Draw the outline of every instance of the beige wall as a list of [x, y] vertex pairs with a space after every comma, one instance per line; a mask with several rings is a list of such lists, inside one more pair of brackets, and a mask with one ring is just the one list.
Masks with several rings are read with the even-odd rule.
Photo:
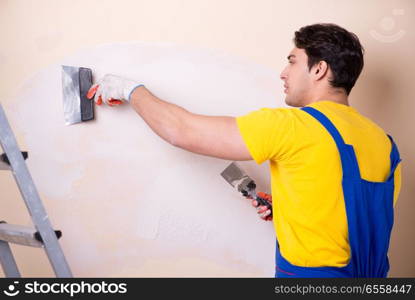
[[[317, 22], [334, 22], [357, 34], [366, 50], [364, 70], [350, 97], [351, 104], [374, 120], [393, 136], [399, 147], [403, 161], [403, 183], [400, 198], [396, 208], [395, 222], [390, 251], [391, 269], [390, 276], [402, 277], [415, 276], [414, 239], [415, 234], [414, 204], [415, 144], [413, 137], [413, 115], [415, 111], [413, 75], [415, 71], [415, 33], [415, 2], [410, 0], [404, 1], [324, 1], [228, 0], [189, 0], [119, 1], [48, 1], [0, 0], [0, 34], [2, 45], [0, 49], [0, 102], [6, 103], [15, 97], [23, 83], [37, 71], [57, 62], [79, 50], [105, 43], [132, 41], [163, 42], [223, 50], [233, 55], [243, 57], [257, 64], [273, 68], [278, 75], [286, 62], [285, 58], [292, 45], [293, 32], [301, 26]], [[29, 219], [11, 175], [1, 173], [0, 178], [0, 189], [2, 193], [2, 218], [11, 223], [29, 223]], [[162, 265], [170, 276], [180, 276], [186, 269], [189, 275], [198, 268], [208, 269], [204, 274], [232, 276], [255, 274], [255, 271], [235, 272], [193, 258], [181, 258], [181, 265]], [[30, 252], [20, 247], [13, 247], [24, 276], [48, 276], [52, 274], [45, 258], [39, 249]], [[146, 275], [161, 275], [153, 269], [157, 267], [157, 261]], [[397, 34], [395, 40], [387, 37]], [[25, 140], [20, 142], [23, 149]]]

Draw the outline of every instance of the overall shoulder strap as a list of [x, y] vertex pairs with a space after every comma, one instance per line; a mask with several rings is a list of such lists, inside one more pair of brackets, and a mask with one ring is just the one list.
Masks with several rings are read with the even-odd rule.
[[392, 137], [388, 134], [387, 135], [391, 142], [392, 146], [390, 156], [391, 165], [390, 169], [390, 173], [387, 180], [391, 180], [394, 177], [394, 173], [396, 168], [401, 160], [399, 152], [397, 146], [394, 141]]
[[319, 121], [328, 131], [336, 142], [338, 148], [344, 147], [345, 143], [342, 137], [337, 129], [329, 119], [322, 113], [316, 109], [312, 107], [302, 107], [301, 109], [305, 111], [311, 115]]
[[356, 156], [354, 151], [353, 146], [346, 144], [345, 143], [341, 135], [337, 129], [334, 125], [323, 113], [316, 109], [308, 106], [309, 107], [302, 107], [301, 110], [307, 112], [323, 125], [333, 138], [337, 146], [338, 150], [340, 154], [343, 172], [344, 175], [349, 176], [360, 177], [360, 172]]

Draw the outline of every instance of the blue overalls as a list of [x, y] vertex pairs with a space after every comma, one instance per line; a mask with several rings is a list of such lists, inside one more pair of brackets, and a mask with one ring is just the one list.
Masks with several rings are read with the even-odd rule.
[[321, 112], [311, 107], [303, 107], [302, 110], [310, 114], [326, 128], [333, 138], [340, 154], [343, 173], [342, 184], [348, 224], [348, 233], [351, 256], [349, 263], [343, 267], [302, 267], [293, 265], [280, 255], [277, 241], [276, 254], [276, 268], [275, 277], [321, 277], [386, 277], [389, 270], [388, 252], [390, 236], [393, 224], [394, 174], [397, 165], [401, 161], [397, 147], [391, 136], [387, 135], [392, 143], [392, 149], [390, 154], [391, 166], [389, 176], [385, 182], [370, 182], [361, 178], [357, 159], [352, 145], [345, 144], [339, 132], [329, 119]]

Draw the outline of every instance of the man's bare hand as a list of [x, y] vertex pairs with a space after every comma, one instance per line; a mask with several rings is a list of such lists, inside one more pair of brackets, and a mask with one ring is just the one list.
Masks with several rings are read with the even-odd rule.
[[[252, 206], [253, 206], [257, 208], [257, 213], [259, 214], [260, 218], [266, 221], [272, 221], [273, 219], [272, 215], [271, 214], [271, 210], [266, 207], [268, 206], [263, 205], [259, 205], [258, 201], [254, 200], [251, 197], [252, 201]], [[262, 198], [266, 199], [271, 205], [272, 203], [272, 196], [269, 194], [267, 194], [262, 192], [258, 192], [257, 195]]]

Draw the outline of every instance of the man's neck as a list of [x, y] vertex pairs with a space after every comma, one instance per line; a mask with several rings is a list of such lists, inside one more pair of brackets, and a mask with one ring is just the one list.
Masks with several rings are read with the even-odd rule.
[[317, 95], [314, 97], [312, 97], [308, 104], [314, 103], [320, 101], [330, 101], [341, 104], [349, 106], [348, 100], [348, 96], [344, 93], [339, 93], [341, 92], [337, 93], [329, 93]]

